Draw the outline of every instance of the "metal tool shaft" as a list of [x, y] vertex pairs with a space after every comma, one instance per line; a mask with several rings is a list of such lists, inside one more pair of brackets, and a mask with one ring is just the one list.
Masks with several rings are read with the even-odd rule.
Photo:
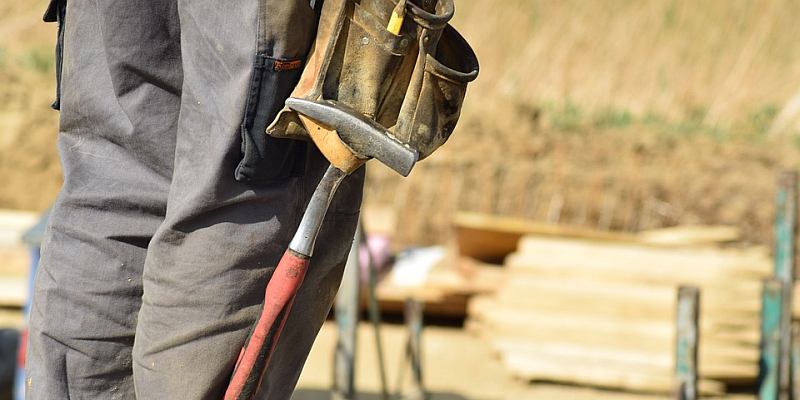
[[304, 214], [298, 229], [289, 245], [289, 249], [305, 256], [312, 257], [316, 239], [323, 221], [337, 188], [347, 174], [332, 165], [330, 165], [324, 175], [314, 192]]

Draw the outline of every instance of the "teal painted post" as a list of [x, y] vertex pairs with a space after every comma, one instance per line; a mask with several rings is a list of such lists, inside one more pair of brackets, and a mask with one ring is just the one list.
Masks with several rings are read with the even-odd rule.
[[775, 250], [774, 254], [775, 268], [775, 277], [783, 282], [780, 346], [780, 359], [778, 368], [779, 374], [779, 400], [789, 400], [790, 386], [791, 323], [792, 292], [795, 279], [795, 244], [797, 228], [797, 184], [798, 176], [796, 171], [785, 171], [780, 174], [777, 195], [775, 230]]
[[795, 400], [800, 400], [800, 322], [793, 320], [791, 328], [791, 355], [790, 360], [791, 384], [791, 398]]
[[677, 400], [694, 400], [698, 399], [697, 388], [697, 380], [698, 376], [697, 369], [698, 342], [699, 332], [698, 326], [699, 312], [699, 299], [700, 289], [694, 286], [681, 286], [678, 290], [676, 321], [676, 368], [675, 372], [677, 392], [676, 396]]
[[777, 400], [779, 392], [779, 376], [778, 372], [780, 355], [780, 335], [782, 307], [782, 282], [776, 278], [769, 278], [764, 281], [762, 296], [761, 351], [759, 365], [760, 369], [759, 374], [760, 378], [758, 396], [758, 400]]

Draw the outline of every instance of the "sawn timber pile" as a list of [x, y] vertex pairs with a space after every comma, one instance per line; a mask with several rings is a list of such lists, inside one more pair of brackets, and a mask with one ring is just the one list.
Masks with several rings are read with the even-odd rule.
[[469, 325], [487, 339], [512, 374], [531, 381], [551, 381], [637, 391], [668, 392], [673, 390], [677, 288], [683, 284], [700, 287], [700, 311], [699, 368], [701, 393], [721, 393], [730, 384], [754, 384], [758, 373], [761, 280], [772, 273], [772, 262], [765, 248], [666, 247], [634, 242], [614, 242], [528, 235], [521, 238], [516, 252], [507, 257], [504, 263], [506, 278], [494, 294], [476, 298], [469, 304]]

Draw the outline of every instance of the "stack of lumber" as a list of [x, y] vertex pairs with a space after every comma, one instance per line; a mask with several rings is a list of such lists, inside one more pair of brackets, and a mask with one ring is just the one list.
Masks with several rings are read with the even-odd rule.
[[668, 246], [653, 244], [660, 235], [643, 235], [641, 240], [599, 240], [528, 234], [520, 239], [515, 251], [504, 261], [505, 278], [493, 294], [476, 297], [469, 304], [469, 325], [486, 338], [500, 355], [507, 369], [519, 378], [641, 391], [668, 392], [673, 390], [677, 292], [679, 285], [691, 285], [700, 287], [700, 309], [699, 368], [701, 393], [723, 392], [728, 384], [747, 384], [755, 381], [758, 373], [761, 291], [763, 278], [772, 274], [772, 260], [764, 248], [727, 248], [691, 245], [670, 239]]
[[[470, 258], [459, 256], [451, 243], [446, 245], [407, 249], [391, 249], [395, 254], [393, 266], [388, 271], [380, 270], [376, 292], [379, 307], [382, 312], [392, 314], [403, 314], [407, 299], [412, 298], [424, 304], [425, 317], [438, 317], [460, 319], [466, 318], [468, 301], [473, 295], [488, 293], [496, 288], [503, 271]], [[394, 207], [365, 206], [362, 211], [365, 232], [369, 235], [385, 236], [391, 238], [396, 229], [398, 216]], [[363, 289], [361, 307], [367, 307], [367, 292]], [[366, 267], [362, 267], [362, 273], [366, 273]], [[515, 244], [518, 237], [513, 237]], [[366, 282], [366, 276], [361, 279]]]

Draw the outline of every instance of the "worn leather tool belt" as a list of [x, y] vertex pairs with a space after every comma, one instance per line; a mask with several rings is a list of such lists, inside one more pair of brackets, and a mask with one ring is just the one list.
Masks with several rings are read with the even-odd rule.
[[[390, 134], [418, 150], [420, 159], [427, 157], [449, 138], [459, 117], [468, 82], [474, 80], [478, 73], [478, 62], [474, 52], [463, 37], [448, 24], [454, 12], [453, 0], [409, 0], [400, 5], [394, 0], [324, 0], [316, 39], [300, 79], [291, 96], [312, 100], [336, 100], [364, 114], [389, 130]], [[314, 132], [325, 131], [325, 127], [313, 126], [314, 122], [300, 117], [288, 108], [283, 108], [266, 130], [267, 134], [277, 137], [304, 139], [311, 138], [325, 154], [330, 141], [321, 140]], [[391, 15], [399, 10], [404, 15], [397, 35], [386, 28], [397, 22]]]

